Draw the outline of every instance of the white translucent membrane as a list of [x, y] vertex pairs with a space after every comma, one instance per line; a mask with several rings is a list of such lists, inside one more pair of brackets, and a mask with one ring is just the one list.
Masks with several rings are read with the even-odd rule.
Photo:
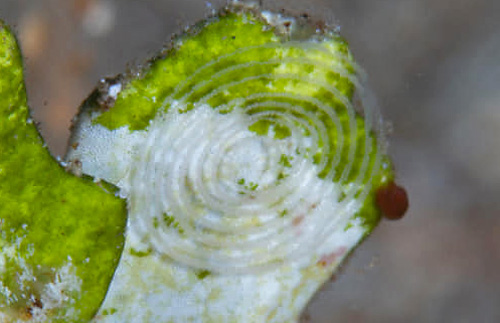
[[[358, 69], [350, 59], [319, 41], [280, 43], [242, 49], [208, 63], [179, 85], [165, 103], [168, 113], [159, 113], [148, 129], [147, 140], [137, 147], [139, 159], [132, 168], [129, 187], [132, 228], [157, 251], [189, 266], [225, 273], [254, 272], [293, 262], [306, 265], [315, 259], [314, 251], [335, 231], [343, 230], [362, 205], [371, 188], [371, 181], [379, 168], [381, 158], [379, 142], [376, 153], [372, 155], [373, 135], [381, 131], [381, 120], [370, 105], [363, 103], [358, 107], [365, 121], [363, 158], [355, 158], [357, 140], [356, 112], [350, 100], [324, 78], [325, 70], [348, 79], [355, 87], [360, 99], [366, 99], [358, 75], [347, 70], [344, 63]], [[289, 81], [323, 90], [335, 97], [344, 106], [343, 117], [349, 119], [343, 123], [332, 104], [296, 91], [254, 93], [244, 98], [234, 98], [219, 106], [209, 106], [210, 99], [256, 80], [267, 81], [271, 89], [274, 81]], [[271, 132], [262, 136], [248, 130], [251, 125], [262, 119], [286, 127], [291, 136], [277, 140]], [[282, 57], [258, 61], [259, 57], [273, 57], [273, 55], [257, 55], [257, 61], [235, 64], [227, 64], [252, 51], [262, 52], [265, 49]], [[335, 142], [331, 141], [328, 128], [315, 112], [304, 108], [300, 103], [312, 106], [330, 119], [335, 128]], [[306, 76], [289, 72], [294, 68], [301, 70], [306, 66], [312, 66], [320, 71], [319, 76], [312, 72]], [[185, 112], [187, 105], [197, 94], [202, 92], [191, 111]], [[349, 144], [345, 166], [340, 164], [345, 144]], [[355, 164], [360, 167], [354, 180], [348, 180]], [[211, 76], [201, 82], [196, 81], [209, 71]], [[319, 152], [320, 160], [314, 164], [312, 157]], [[240, 78], [227, 77], [232, 73], [242, 74]], [[290, 165], [283, 163], [284, 155]]]

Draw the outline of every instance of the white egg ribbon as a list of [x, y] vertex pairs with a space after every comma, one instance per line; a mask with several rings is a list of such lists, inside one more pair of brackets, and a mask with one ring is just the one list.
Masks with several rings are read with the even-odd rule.
[[[335, 47], [335, 41], [310, 41], [277, 43], [245, 48], [220, 57], [203, 66], [177, 87], [164, 103], [164, 107], [148, 127], [146, 140], [136, 146], [138, 159], [132, 163], [129, 179], [129, 204], [131, 229], [156, 251], [188, 266], [224, 273], [244, 273], [264, 270], [292, 262], [307, 265], [316, 256], [314, 252], [333, 232], [344, 229], [359, 210], [371, 188], [371, 181], [380, 168], [382, 145], [382, 122], [373, 105], [367, 103], [360, 70], [351, 59]], [[353, 100], [343, 94], [335, 80], [343, 80], [354, 87]], [[267, 132], [261, 134], [251, 128], [257, 124], [266, 125]], [[244, 88], [259, 90], [239, 96]], [[267, 84], [258, 88], [254, 84]]]

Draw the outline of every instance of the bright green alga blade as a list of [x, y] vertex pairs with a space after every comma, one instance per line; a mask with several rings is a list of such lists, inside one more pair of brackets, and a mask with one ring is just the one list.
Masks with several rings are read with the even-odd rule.
[[38, 322], [77, 322], [89, 320], [96, 312], [106, 293], [123, 248], [126, 217], [126, 207], [124, 201], [105, 191], [113, 189], [107, 184], [96, 185], [90, 178], [78, 178], [68, 173], [51, 157], [31, 119], [27, 103], [23, 77], [22, 58], [15, 38], [7, 26], [0, 22], [0, 249], [0, 321], [7, 322], [32, 318]]

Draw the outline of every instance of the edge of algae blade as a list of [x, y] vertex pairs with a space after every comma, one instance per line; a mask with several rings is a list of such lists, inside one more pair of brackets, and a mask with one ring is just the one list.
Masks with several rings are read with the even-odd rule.
[[23, 321], [81, 322], [89, 320], [97, 311], [106, 293], [123, 248], [126, 217], [126, 206], [124, 201], [104, 191], [104, 185], [98, 185], [88, 178], [79, 178], [69, 173], [52, 158], [30, 116], [23, 77], [22, 57], [15, 37], [9, 27], [0, 20], [0, 249], [0, 322]]

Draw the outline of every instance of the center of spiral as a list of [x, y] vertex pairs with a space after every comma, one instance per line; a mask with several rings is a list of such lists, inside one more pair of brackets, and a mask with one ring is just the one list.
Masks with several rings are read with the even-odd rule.
[[255, 136], [241, 140], [240, 140], [228, 148], [228, 150], [224, 152], [224, 156], [220, 165], [222, 178], [231, 182], [243, 185], [249, 185], [251, 188], [256, 189], [258, 185], [262, 185], [262, 182], [266, 164], [266, 150], [262, 138]]

